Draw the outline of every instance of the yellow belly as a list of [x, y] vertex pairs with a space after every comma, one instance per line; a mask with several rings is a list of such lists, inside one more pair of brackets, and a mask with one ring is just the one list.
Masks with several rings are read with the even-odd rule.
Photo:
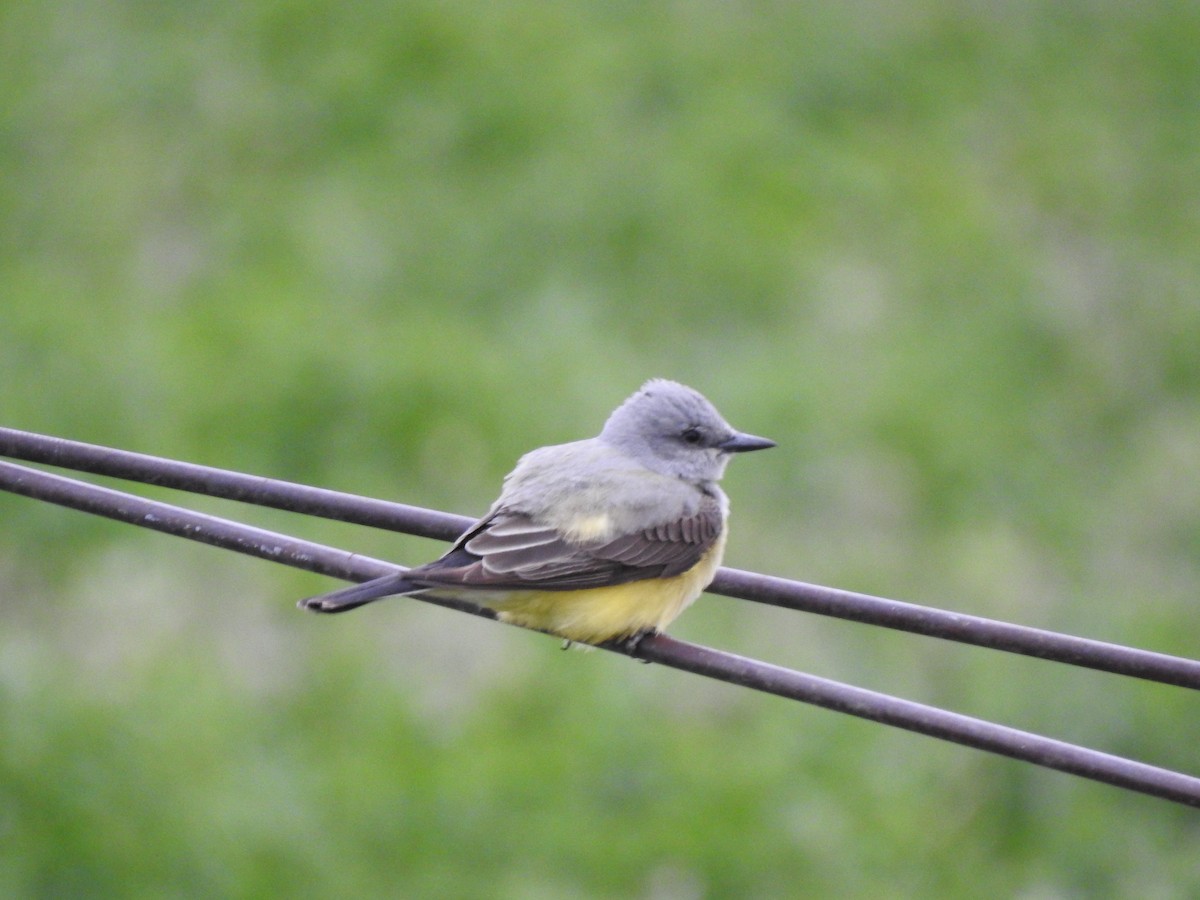
[[696, 599], [712, 580], [721, 562], [726, 538], [723, 534], [696, 566], [681, 575], [664, 579], [650, 579], [612, 586], [572, 591], [514, 591], [510, 592], [458, 591], [457, 596], [496, 610], [499, 620], [551, 633], [573, 641], [593, 643], [629, 637], [641, 632], [662, 630]]

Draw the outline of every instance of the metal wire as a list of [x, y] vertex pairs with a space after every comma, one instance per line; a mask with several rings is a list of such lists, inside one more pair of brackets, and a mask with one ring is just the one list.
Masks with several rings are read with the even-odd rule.
[[278, 480], [8, 428], [0, 428], [0, 456], [165, 487], [289, 511], [443, 540], [454, 540], [473, 521], [468, 517]]
[[[1112, 755], [1016, 729], [799, 672], [657, 634], [634, 642], [603, 645], [606, 649], [678, 669], [871, 720], [1194, 807], [1200, 807], [1200, 778]], [[399, 571], [403, 568], [377, 560], [12, 463], [0, 462], [0, 489], [304, 569], [362, 582]], [[490, 611], [465, 602], [416, 598], [472, 614], [494, 618]]]
[[[1200, 661], [858, 593], [722, 567], [708, 591], [728, 596], [1005, 651], [1193, 689], [1200, 689]], [[401, 504], [0, 427], [0, 455], [203, 494], [444, 540], [454, 540], [471, 522], [471, 518]]]
[[[385, 561], [323, 545], [127, 493], [0, 460], [0, 490], [36, 499], [152, 530], [313, 572], [353, 581], [364, 581], [403, 571], [404, 567]], [[469, 604], [423, 598], [434, 604], [493, 618], [491, 611]]]

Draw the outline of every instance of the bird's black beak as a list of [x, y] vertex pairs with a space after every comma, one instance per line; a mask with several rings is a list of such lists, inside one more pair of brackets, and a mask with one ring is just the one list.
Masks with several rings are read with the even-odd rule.
[[762, 437], [741, 433], [737, 433], [716, 446], [726, 453], [739, 453], [770, 448], [776, 446], [776, 442]]

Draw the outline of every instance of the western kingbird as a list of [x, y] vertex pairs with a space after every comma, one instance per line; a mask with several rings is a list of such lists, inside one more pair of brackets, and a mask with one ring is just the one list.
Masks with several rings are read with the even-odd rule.
[[554, 634], [572, 641], [599, 643], [661, 631], [701, 594], [719, 568], [726, 541], [727, 498], [718, 485], [731, 454], [773, 447], [774, 441], [735, 431], [701, 393], [671, 380], [651, 379], [611, 414], [598, 437], [534, 450], [523, 456], [504, 482], [502, 492], [485, 516], [468, 528], [444, 556], [428, 564], [301, 601], [299, 607], [326, 613], [343, 612], [389, 595], [412, 594], [466, 600], [494, 610], [500, 620]]

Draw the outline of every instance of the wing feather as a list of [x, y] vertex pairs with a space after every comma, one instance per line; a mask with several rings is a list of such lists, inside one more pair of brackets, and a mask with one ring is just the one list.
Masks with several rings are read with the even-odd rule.
[[637, 580], [678, 575], [694, 567], [715, 543], [723, 526], [723, 511], [716, 499], [705, 495], [695, 514], [617, 537], [587, 542], [571, 542], [556, 530], [516, 511], [497, 509], [462, 536], [453, 549], [438, 561], [407, 571], [406, 576], [411, 582], [431, 588], [456, 585], [500, 589], [570, 590], [619, 584]]

